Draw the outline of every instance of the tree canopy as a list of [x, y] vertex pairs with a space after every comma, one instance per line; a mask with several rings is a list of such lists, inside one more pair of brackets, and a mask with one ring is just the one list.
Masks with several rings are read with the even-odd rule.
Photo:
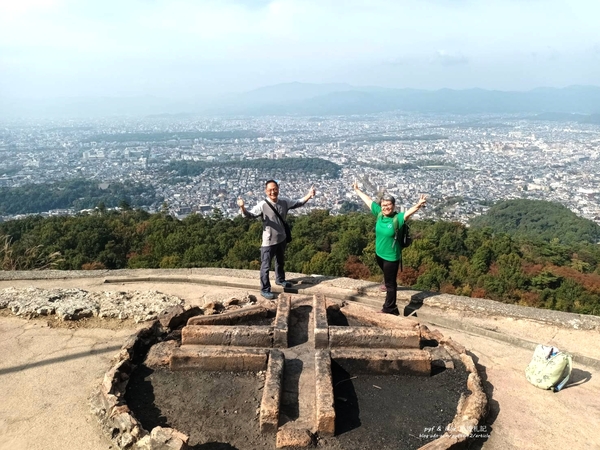
[[600, 239], [600, 227], [593, 221], [580, 217], [561, 204], [546, 201], [519, 199], [498, 202], [484, 215], [472, 219], [471, 224], [475, 228], [489, 227], [495, 232], [509, 233], [511, 236], [542, 240], [549, 242], [555, 239], [564, 244], [574, 244], [580, 242], [598, 243]]
[[[163, 212], [152, 214], [129, 208], [118, 211], [101, 210], [69, 217], [32, 217], [0, 223], [0, 263], [3, 270], [44, 268], [83, 269], [224, 267], [257, 270], [260, 265], [261, 222], [238, 217], [228, 220], [216, 209], [211, 216], [191, 215], [180, 221]], [[556, 239], [548, 241], [495, 231], [490, 227], [469, 228], [459, 223], [424, 221], [413, 221], [411, 228], [414, 240], [411, 246], [403, 250], [403, 270], [399, 275], [400, 284], [418, 289], [490, 299], [516, 304], [589, 314], [600, 314], [600, 247], [583, 239], [569, 244]], [[381, 274], [375, 259], [374, 234], [374, 217], [361, 211], [334, 216], [325, 210], [315, 210], [306, 215], [289, 217], [295, 238], [287, 248], [286, 271], [381, 281]]]
[[106, 207], [115, 207], [124, 201], [130, 205], [139, 207], [152, 204], [155, 200], [155, 192], [154, 188], [142, 184], [129, 182], [107, 184], [104, 189], [99, 182], [79, 179], [60, 182], [40, 184], [29, 184], [21, 187], [11, 188], [0, 188], [0, 215], [10, 215], [45, 212], [51, 210], [72, 208], [76, 210], [93, 208], [102, 203]]

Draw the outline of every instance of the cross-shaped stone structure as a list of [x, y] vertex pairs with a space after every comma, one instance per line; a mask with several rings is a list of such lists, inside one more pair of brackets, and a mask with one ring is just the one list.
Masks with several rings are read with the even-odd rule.
[[[264, 306], [255, 306], [218, 315], [192, 317], [183, 329], [181, 346], [173, 350], [170, 360], [170, 370], [253, 371], [267, 370], [260, 410], [260, 430], [264, 433], [277, 433], [277, 447], [310, 445], [314, 436], [333, 436], [335, 432], [335, 414], [331, 367], [332, 360], [351, 373], [388, 374], [414, 374], [430, 376], [433, 362], [443, 363], [448, 368], [452, 367], [452, 357], [442, 348], [423, 348], [422, 326], [408, 319], [375, 313], [370, 309], [357, 305], [327, 300], [323, 295], [315, 295], [312, 299], [300, 296], [293, 301], [291, 295], [281, 295], [272, 309]], [[267, 325], [252, 325], [273, 314], [275, 309], [275, 319]], [[336, 319], [342, 319], [343, 325], [335, 325]]]

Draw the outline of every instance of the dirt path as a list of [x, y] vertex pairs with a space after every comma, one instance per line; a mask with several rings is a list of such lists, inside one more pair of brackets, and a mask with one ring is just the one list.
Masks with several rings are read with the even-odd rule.
[[95, 419], [91, 417], [87, 400], [93, 388], [108, 366], [110, 358], [121, 346], [125, 337], [134, 332], [133, 327], [119, 330], [91, 329], [52, 329], [43, 321], [4, 317], [0, 319], [0, 414], [0, 450], [55, 450], [66, 449], [97, 450], [110, 448], [110, 443], [100, 432]]

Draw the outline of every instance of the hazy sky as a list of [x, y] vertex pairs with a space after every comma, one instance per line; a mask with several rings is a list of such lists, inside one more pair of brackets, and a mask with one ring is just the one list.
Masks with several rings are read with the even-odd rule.
[[0, 95], [15, 97], [97, 96], [131, 96], [147, 94], [180, 98], [249, 90], [266, 85], [295, 81], [319, 83], [328, 82], [431, 89], [480, 87], [507, 90], [522, 90], [540, 86], [600, 85], [600, 0], [210, 0], [0, 0]]

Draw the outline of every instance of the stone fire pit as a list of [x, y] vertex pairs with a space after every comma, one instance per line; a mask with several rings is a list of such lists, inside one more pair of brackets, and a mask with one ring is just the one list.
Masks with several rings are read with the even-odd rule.
[[246, 449], [320, 446], [333, 449], [360, 448], [378, 438], [376, 448], [404, 448], [445, 449], [469, 438], [484, 415], [486, 400], [474, 362], [461, 345], [408, 319], [373, 312], [370, 308], [338, 301], [331, 301], [320, 295], [308, 297], [283, 295], [270, 305], [256, 305], [214, 315], [199, 315], [201, 311], [176, 306], [154, 323], [130, 337], [116, 356], [101, 385], [92, 397], [92, 408], [107, 434], [120, 449]]

